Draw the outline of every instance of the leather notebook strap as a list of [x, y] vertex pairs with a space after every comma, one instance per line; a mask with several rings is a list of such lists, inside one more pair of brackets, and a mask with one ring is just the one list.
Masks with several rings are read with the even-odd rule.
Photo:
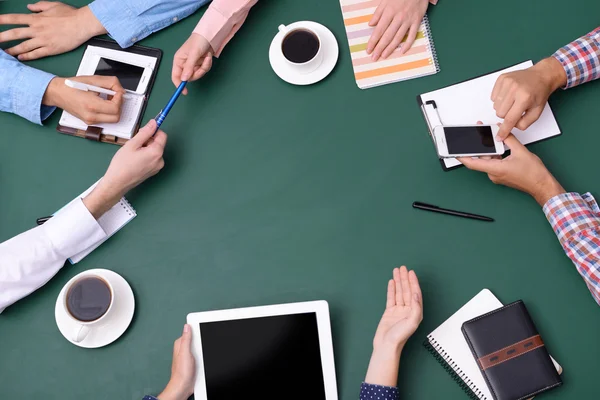
[[101, 136], [103, 129], [104, 128], [92, 126], [88, 126], [87, 130], [85, 132], [85, 138], [89, 140], [100, 142], [101, 140]]
[[509, 346], [479, 358], [478, 362], [482, 370], [485, 370], [504, 362], [522, 355], [537, 348], [544, 346], [543, 342], [540, 335], [535, 335]]

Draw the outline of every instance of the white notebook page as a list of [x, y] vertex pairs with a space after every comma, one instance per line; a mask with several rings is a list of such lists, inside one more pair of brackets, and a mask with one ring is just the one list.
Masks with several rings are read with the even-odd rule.
[[[482, 400], [493, 400], [492, 396], [468, 345], [461, 330], [462, 324], [476, 317], [504, 306], [488, 289], [484, 289], [462, 307], [427, 337], [431, 345], [435, 348], [441, 349], [444, 353], [438, 352], [448, 363], [454, 370]], [[552, 358], [555, 367], [560, 374], [563, 370], [558, 363]]]
[[[501, 74], [508, 72], [525, 69], [533, 65], [533, 61], [530, 60], [497, 72], [421, 95], [423, 103], [432, 100], [436, 102], [441, 123], [445, 125], [471, 125], [481, 120], [484, 124], [495, 124], [503, 121], [496, 114], [490, 97], [496, 81]], [[528, 144], [561, 134], [560, 129], [548, 103], [547, 102], [539, 119], [526, 130], [522, 131], [515, 128], [513, 131], [521, 143]], [[454, 158], [444, 160], [445, 166], [449, 168], [462, 164]]]
[[[124, 96], [121, 111], [120, 119], [118, 123], [104, 123], [94, 124], [94, 126], [101, 127], [103, 128], [103, 133], [106, 134], [114, 135], [121, 138], [129, 139], [131, 138], [144, 102], [144, 96], [129, 93]], [[61, 125], [82, 130], [86, 130], [88, 126], [81, 120], [64, 110], [60, 122]]]

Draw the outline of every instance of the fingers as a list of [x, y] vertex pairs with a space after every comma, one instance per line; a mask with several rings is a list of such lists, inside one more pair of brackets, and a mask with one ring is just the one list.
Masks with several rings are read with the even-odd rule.
[[34, 4], [30, 4], [26, 6], [30, 11], [35, 12], [40, 12], [45, 11], [55, 6], [56, 6], [57, 2], [43, 1], [41, 1]]
[[369, 26], [376, 26], [378, 23], [382, 15], [385, 8], [385, 6], [383, 5], [379, 5], [381, 6], [378, 6], [374, 14], [369, 23]]
[[505, 75], [503, 73], [497, 80], [492, 91], [491, 96], [491, 100], [495, 103], [497, 99], [501, 92], [502, 87], [505, 79]]
[[30, 28], [14, 28], [16, 29], [11, 29], [0, 33], [0, 42], [5, 42], [30, 38], [33, 36], [33, 30]]
[[212, 54], [208, 54], [205, 58], [201, 66], [195, 70], [193, 76], [189, 79], [192, 81], [198, 80], [199, 79], [207, 73], [211, 69], [212, 65]]
[[116, 92], [125, 92], [125, 91], [117, 77], [113, 76], [105, 76], [94, 75], [90, 76], [81, 76], [70, 78], [72, 80], [99, 87], [112, 90]]
[[[182, 80], [181, 77], [183, 70], [183, 63], [182, 61], [177, 59], [177, 55], [176, 55], [173, 62], [171, 80], [172, 78], [172, 83], [177, 87], [181, 84]], [[186, 92], [185, 88], [183, 94], [187, 94], [187, 90]]]
[[18, 59], [21, 61], [29, 61], [38, 59], [46, 57], [52, 54], [48, 47], [41, 47], [29, 52], [18, 55]]
[[0, 25], [29, 25], [33, 20], [33, 15], [29, 14], [5, 14], [0, 16]]
[[510, 135], [504, 140], [505, 145], [511, 150], [511, 154], [517, 154], [523, 151], [528, 151], [524, 145], [512, 134], [508, 134]]
[[467, 157], [457, 159], [462, 163], [469, 169], [482, 172], [489, 174], [496, 174], [500, 173], [502, 160], [496, 159], [491, 159], [487, 160]]
[[395, 283], [393, 279], [390, 279], [388, 283], [387, 294], [386, 305], [386, 309], [392, 307], [396, 305], [395, 296], [396, 295], [395, 290]]
[[34, 38], [21, 42], [21, 43], [6, 50], [6, 53], [12, 56], [18, 56], [30, 52], [39, 48], [43, 45], [40, 40], [36, 38]]
[[[380, 57], [383, 52], [390, 44], [399, 30], [403, 27], [402, 22], [399, 18], [395, 18], [387, 28], [373, 51], [372, 57], [373, 61], [377, 61]], [[406, 32], [407, 28], [403, 31]]]
[[392, 21], [392, 16], [385, 15], [378, 21], [377, 25], [370, 38], [367, 45], [367, 51], [366, 49], [367, 54], [371, 54], [374, 50], [379, 41], [385, 32]]
[[423, 310], [422, 295], [418, 279], [416, 274], [413, 270], [408, 273], [408, 279], [410, 284], [412, 300], [411, 307], [411, 316], [415, 319], [422, 320], [423, 316]]
[[504, 140], [510, 133], [522, 117], [523, 113], [526, 109], [525, 103], [518, 102], [520, 103], [515, 103], [506, 115], [500, 127], [497, 137], [498, 140]]
[[156, 121], [152, 119], [145, 126], [141, 128], [135, 136], [131, 139], [130, 139], [126, 145], [130, 145], [130, 147], [139, 148], [143, 147], [154, 134], [156, 132], [157, 126]]
[[402, 265], [399, 272], [400, 276], [400, 280], [402, 288], [402, 293], [405, 306], [406, 305], [410, 305], [412, 300], [411, 295], [411, 289], [408, 278], [408, 271], [406, 267]]
[[[120, 110], [122, 95], [121, 93], [117, 93], [113, 98], [113, 100], [105, 100], [93, 93], [85, 92], [81, 94], [85, 96], [86, 105], [85, 106], [86, 110], [93, 113], [114, 115], [118, 118], [120, 114]], [[114, 122], [118, 122], [118, 120]]]
[[526, 111], [526, 112], [521, 118], [516, 125], [517, 128], [521, 130], [525, 130], [535, 122], [538, 120], [544, 109], [544, 106], [537, 106]]
[[407, 38], [406, 42], [402, 45], [401, 50], [401, 54], [403, 54], [407, 52], [412, 46], [416, 39], [416, 38], [420, 24], [413, 24], [410, 28]]
[[395, 51], [401, 43], [403, 39], [406, 34], [407, 29], [406, 24], [401, 26], [399, 30], [396, 33], [393, 39], [390, 44], [386, 47], [381, 56], [381, 57], [385, 59]]
[[151, 146], [159, 148], [163, 152], [167, 142], [167, 134], [161, 130], [158, 130], [154, 136], [153, 139]]
[[400, 270], [396, 267], [393, 271], [393, 277], [395, 288], [395, 301], [397, 306], [404, 306], [404, 298], [402, 292], [402, 287], [400, 279]]

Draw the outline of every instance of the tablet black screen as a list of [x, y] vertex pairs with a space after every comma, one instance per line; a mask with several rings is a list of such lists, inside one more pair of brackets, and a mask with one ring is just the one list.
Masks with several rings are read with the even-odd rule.
[[325, 394], [316, 313], [300, 314], [200, 323], [200, 329], [208, 400], [237, 400], [241, 399], [280, 400], [325, 400]]

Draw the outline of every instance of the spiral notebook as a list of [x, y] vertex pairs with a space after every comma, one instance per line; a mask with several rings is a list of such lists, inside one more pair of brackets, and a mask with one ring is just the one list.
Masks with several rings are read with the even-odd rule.
[[[461, 330], [463, 323], [493, 310], [503, 307], [502, 303], [487, 289], [483, 290], [462, 307], [441, 325], [428, 335], [424, 344], [436, 358], [455, 379], [467, 394], [473, 399], [490, 400], [494, 399], [486, 383], [477, 363]], [[560, 375], [562, 372], [562, 367], [552, 358], [555, 367]]]
[[[124, 196], [122, 197], [117, 204], [110, 209], [96, 221], [102, 228], [107, 236], [104, 239], [90, 247], [77, 254], [68, 259], [71, 264], [75, 264], [79, 262], [112, 236], [138, 215], [135, 210]], [[83, 198], [93, 190], [100, 181], [100, 179], [84, 192], [73, 200], [70, 204], [78, 199]]]
[[342, 13], [349, 44], [353, 68], [356, 82], [359, 88], [364, 89], [430, 75], [439, 72], [439, 67], [436, 53], [427, 16], [425, 16], [418, 31], [416, 39], [411, 48], [407, 53], [401, 55], [399, 47], [386, 59], [381, 59], [376, 62], [372, 61], [371, 56], [366, 53], [367, 44], [371, 35], [375, 28], [370, 26], [369, 23], [380, 1], [376, 0], [341, 0]]

